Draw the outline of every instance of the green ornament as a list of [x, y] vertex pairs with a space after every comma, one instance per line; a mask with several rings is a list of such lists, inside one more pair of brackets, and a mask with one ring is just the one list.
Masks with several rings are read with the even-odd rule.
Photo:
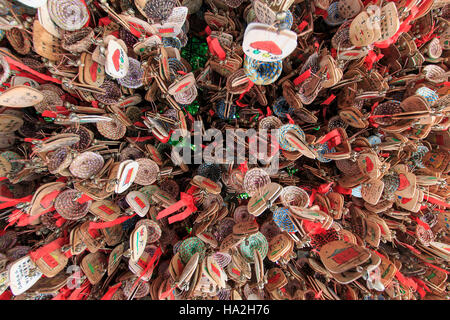
[[172, 139], [172, 138], [171, 136], [168, 142], [169, 144], [173, 146], [177, 146], [178, 144], [183, 143], [183, 139], [181, 136], [178, 141]]
[[198, 113], [200, 105], [199, 107], [199, 104], [197, 100], [195, 101], [190, 105], [186, 107], [186, 111], [188, 112], [192, 115], [196, 115]]
[[248, 193], [241, 193], [240, 195], [239, 193], [239, 198], [244, 199], [248, 199], [250, 197]]
[[206, 42], [202, 41], [198, 37], [194, 37], [189, 40], [187, 44], [181, 51], [181, 56], [189, 62], [194, 72], [198, 68], [204, 67], [208, 59], [208, 46]]
[[288, 171], [289, 176], [291, 176], [297, 172], [299, 171], [299, 169], [293, 168], [287, 168], [287, 173]]

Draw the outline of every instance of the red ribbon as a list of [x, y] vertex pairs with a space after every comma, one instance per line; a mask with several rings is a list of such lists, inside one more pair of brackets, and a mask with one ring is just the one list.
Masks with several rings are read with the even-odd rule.
[[335, 95], [331, 94], [325, 101], [320, 104], [325, 105], [330, 105], [331, 103], [336, 97]]
[[431, 2], [435, 0], [424, 0], [426, 1], [422, 1], [420, 6], [418, 7], [414, 5], [411, 9], [410, 12], [409, 16], [402, 22], [396, 34], [392, 37], [384, 41], [376, 43], [373, 45], [379, 48], [387, 48], [392, 44], [396, 42], [401, 34], [405, 32], [408, 32], [411, 28], [410, 22], [411, 23], [418, 13], [423, 11], [422, 8], [424, 8]]
[[[140, 38], [142, 35], [142, 33], [135, 28], [132, 24], [133, 23], [128, 23], [129, 25], [130, 31], [129, 29], [130, 33], [131, 33], [138, 38]], [[137, 25], [136, 26], [137, 28]]]
[[420, 255], [421, 253], [420, 251], [413, 247], [396, 239], [395, 242], [409, 249], [415, 253]]
[[60, 218], [59, 217], [55, 223], [55, 224], [59, 229], [67, 220], [61, 217]]
[[328, 192], [329, 192], [330, 188], [332, 187], [334, 183], [333, 182], [329, 182], [331, 183], [322, 184], [317, 188], [317, 192], [321, 193], [319, 194], [324, 194]]
[[142, 142], [147, 141], [153, 139], [153, 137], [151, 136], [147, 136], [143, 137], [130, 137], [130, 141], [131, 140], [135, 142]]
[[295, 86], [297, 86], [303, 82], [308, 78], [311, 76], [311, 68], [310, 68], [296, 78], [293, 82]]
[[194, 122], [195, 121], [194, 117], [190, 114], [188, 110], [185, 110], [187, 109], [183, 107], [183, 109], [188, 117], [190, 121]]
[[166, 298], [170, 295], [172, 299], [174, 296], [174, 294], [173, 293], [175, 288], [171, 287], [169, 289], [162, 293], [160, 299], [161, 297], [161, 301], [162, 300]]
[[32, 143], [38, 141], [44, 141], [50, 138], [36, 139], [38, 138], [24, 138], [24, 142], [27, 142]]
[[445, 273], [448, 274], [450, 274], [450, 272], [446, 270], [433, 265], [434, 264], [431, 264], [427, 262], [423, 261], [425, 265], [426, 265], [430, 267]]
[[304, 20], [298, 25], [297, 29], [298, 27], [299, 32], [302, 32], [304, 29], [308, 24], [309, 23], [305, 20]]
[[420, 225], [426, 229], [426, 230], [430, 230], [430, 228], [428, 224], [416, 217], [412, 217], [412, 219], [416, 221], [418, 225]]
[[13, 296], [11, 291], [10, 290], [6, 290], [3, 294], [0, 295], [0, 300], [11, 300], [12, 296]]
[[238, 169], [244, 174], [248, 171], [247, 161], [245, 161], [245, 162], [239, 165]]
[[212, 38], [210, 35], [209, 37], [208, 35], [207, 40], [208, 45], [210, 53], [216, 56], [222, 61], [226, 59], [226, 54], [222, 47], [221, 46], [217, 38]]
[[248, 85], [244, 92], [242, 93], [241, 94], [239, 98], [236, 102], [237, 105], [241, 107], [244, 107], [249, 105], [241, 103], [241, 100], [244, 98], [245, 94], [249, 92], [250, 90], [254, 85], [254, 83], [248, 78], [247, 77]]
[[63, 245], [67, 243], [67, 239], [63, 238], [59, 238], [55, 240], [46, 245], [43, 246], [36, 250], [29, 253], [30, 257], [34, 262], [56, 250], [60, 249]]
[[207, 26], [204, 30], [204, 34], [205, 32], [209, 37], [211, 35], [212, 31], [210, 27], [211, 26]]
[[318, 8], [315, 8], [315, 15], [318, 16], [322, 16], [325, 20], [328, 16], [328, 11]]
[[395, 275], [395, 276], [402, 285], [403, 283], [403, 285], [413, 289], [413, 290], [417, 290], [417, 283], [411, 278], [406, 277], [399, 271], [397, 271]]
[[32, 69], [24, 64], [9, 57], [5, 55], [4, 56], [5, 60], [11, 65], [11, 64], [34, 75], [38, 77], [42, 80], [49, 81], [59, 84], [62, 84], [61, 80], [59, 80], [50, 76], [40, 73]]
[[160, 247], [158, 247], [151, 259], [144, 270], [142, 272], [138, 279], [134, 283], [132, 288], [131, 291], [136, 287], [140, 280], [144, 275], [148, 273], [148, 272], [152, 267], [157, 265], [162, 254], [162, 251]]
[[60, 114], [67, 115], [68, 111], [69, 110], [61, 111], [54, 111], [46, 110], [42, 112], [42, 116], [45, 117], [56, 119], [59, 113]]
[[339, 185], [337, 185], [333, 187], [333, 191], [334, 191], [341, 194], [346, 195], [351, 195], [352, 193], [352, 189], [350, 188], [345, 188]]
[[173, 132], [173, 130], [171, 130], [169, 134], [166, 138], [162, 139], [161, 140], [158, 136], [154, 135], [156, 139], [162, 143], [167, 143], [170, 139], [171, 135]]
[[424, 198], [424, 200], [430, 203], [435, 204], [439, 206], [445, 207], [448, 208], [450, 207], [450, 204], [437, 199], [432, 197], [433, 196], [425, 195]]
[[187, 207], [183, 212], [169, 218], [168, 220], [169, 224], [176, 222], [181, 221], [185, 219], [198, 209], [197, 208], [194, 203], [194, 198], [192, 195], [182, 192], [180, 194], [180, 201], [179, 201], [167, 208], [158, 213], [157, 220], [159, 220], [171, 214], [184, 207]]
[[89, 295], [91, 289], [91, 285], [89, 281], [86, 280], [81, 286], [81, 287], [74, 290], [70, 295], [67, 300], [86, 300]]
[[37, 214], [32, 216], [26, 215], [21, 216], [18, 223], [17, 222], [17, 226], [25, 226], [30, 224], [34, 221], [39, 217], [56, 209], [52, 205], [51, 207], [45, 210], [40, 212]]
[[334, 59], [336, 59], [337, 55], [337, 50], [335, 48], [331, 48], [331, 54]]
[[320, 291], [316, 293], [314, 298], [316, 299], [320, 299], [322, 295], [323, 290], [320, 290]]
[[291, 124], [295, 124], [294, 120], [292, 119], [290, 115], [286, 113], [287, 114], [285, 114], [288, 119], [289, 123]]
[[309, 234], [317, 234], [324, 233], [327, 231], [323, 228], [321, 223], [317, 223], [310, 221], [302, 219], [303, 223], [303, 227], [305, 231]]
[[93, 230], [109, 228], [122, 223], [136, 216], [136, 213], [134, 213], [134, 214], [130, 216], [126, 216], [120, 217], [112, 221], [95, 223], [90, 221], [88, 230]]
[[373, 64], [381, 59], [384, 55], [380, 53], [380, 54], [377, 55], [373, 50], [370, 50], [365, 58], [364, 62], [367, 67], [368, 70], [371, 70], [373, 66]]
[[119, 283], [115, 285], [110, 287], [110, 288], [106, 293], [100, 300], [111, 300], [112, 297], [117, 290], [121, 287], [122, 283], [123, 282], [119, 282]]
[[341, 136], [339, 131], [337, 130], [339, 129], [334, 129], [325, 135], [323, 138], [319, 139], [317, 143], [323, 144], [327, 142], [329, 147], [332, 148], [341, 144]]
[[0, 209], [4, 209], [6, 208], [15, 206], [20, 203], [24, 203], [32, 201], [33, 195], [30, 195], [25, 197], [17, 199], [7, 198], [9, 197], [0, 196], [0, 201], [4, 201], [4, 202], [0, 204]]
[[72, 290], [67, 287], [63, 287], [65, 288], [60, 289], [59, 293], [54, 297], [50, 300], [67, 300], [67, 299], [72, 291]]
[[411, 277], [411, 278], [417, 285], [417, 289], [416, 289], [419, 294], [420, 294], [421, 298], [424, 298], [426, 294], [426, 292], [431, 292], [431, 291], [425, 283], [421, 280], [415, 277]]
[[419, 48], [424, 44], [430, 40], [436, 37], [437, 37], [437, 35], [433, 33], [436, 29], [438, 27], [435, 27], [435, 22], [433, 21], [432, 27], [430, 31], [425, 35], [420, 38], [415, 40], [415, 41], [417, 48]]
[[78, 203], [83, 204], [91, 200], [92, 200], [94, 199], [85, 194], [81, 194], [83, 195], [78, 199], [77, 200]]
[[5, 230], [11, 226], [19, 220], [25, 213], [23, 211], [19, 210], [15, 210], [9, 215], [8, 220], [9, 224], [3, 229]]

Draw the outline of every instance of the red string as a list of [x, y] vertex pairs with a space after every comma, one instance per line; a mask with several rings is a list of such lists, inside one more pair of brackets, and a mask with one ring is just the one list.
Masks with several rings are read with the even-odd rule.
[[243, 107], [248, 106], [248, 104], [245, 104], [241, 103], [241, 100], [244, 98], [245, 94], [249, 92], [250, 90], [254, 85], [254, 83], [248, 78], [247, 77], [248, 84], [247, 88], [245, 90], [240, 96], [238, 100], [236, 103], [238, 106]]
[[58, 84], [62, 84], [62, 81], [52, 77], [38, 72], [32, 69], [24, 64], [13, 59], [5, 55], [3, 56], [8, 63], [18, 67], [44, 80], [53, 82]]
[[152, 267], [157, 265], [162, 254], [162, 251], [160, 247], [158, 247], [148, 264], [139, 277], [135, 282], [132, 287], [131, 291], [136, 287], [140, 280]]
[[444, 269], [440, 268], [436, 266], [434, 266], [434, 265], [424, 261], [424, 264], [430, 267], [445, 273], [448, 274], [450, 274], [450, 272]]
[[154, 135], [156, 139], [162, 143], [167, 143], [170, 139], [171, 135], [173, 132], [173, 130], [171, 130], [169, 134], [166, 138], [162, 139], [155, 135]]
[[286, 114], [286, 118], [287, 117], [290, 124], [295, 124], [294, 120], [293, 120], [289, 114]]

